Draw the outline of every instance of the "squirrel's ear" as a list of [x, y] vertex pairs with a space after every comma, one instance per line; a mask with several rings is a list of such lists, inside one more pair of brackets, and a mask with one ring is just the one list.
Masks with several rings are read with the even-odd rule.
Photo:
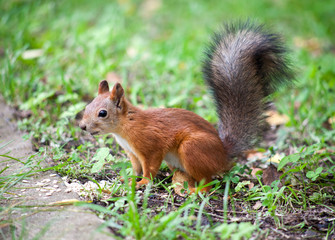
[[108, 83], [106, 80], [104, 80], [100, 82], [98, 92], [99, 95], [105, 93], [105, 92], [109, 92], [109, 88]]
[[121, 85], [120, 83], [116, 83], [113, 87], [113, 88], [110, 95], [110, 99], [115, 102], [115, 105], [119, 108], [121, 108], [121, 105], [122, 99], [124, 95], [124, 90]]

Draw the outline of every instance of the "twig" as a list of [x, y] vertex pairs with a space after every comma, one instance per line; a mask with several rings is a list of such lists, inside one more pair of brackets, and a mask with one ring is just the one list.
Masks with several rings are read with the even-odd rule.
[[283, 236], [284, 238], [288, 239], [291, 237], [287, 235], [286, 234], [276, 229], [271, 227], [271, 231], [272, 230], [277, 233]]

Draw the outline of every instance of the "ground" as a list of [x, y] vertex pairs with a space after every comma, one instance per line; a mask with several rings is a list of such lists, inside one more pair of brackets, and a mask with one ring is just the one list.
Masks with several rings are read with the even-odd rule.
[[[0, 239], [31, 239], [35, 238], [48, 239], [65, 239], [69, 240], [84, 239], [105, 239], [106, 235], [99, 232], [108, 230], [101, 225], [103, 221], [97, 217], [94, 213], [87, 209], [80, 207], [73, 206], [73, 203], [80, 200], [78, 194], [68, 189], [60, 176], [51, 170], [48, 170], [25, 175], [8, 191], [4, 195], [5, 201], [1, 201], [0, 207], [3, 211], [0, 216], [2, 223], [0, 226]], [[11, 157], [27, 161], [33, 153], [30, 139], [24, 141], [23, 137], [24, 133], [18, 131], [15, 122], [13, 122], [13, 110], [0, 101], [0, 110], [1, 114], [0, 123], [0, 134], [2, 145], [8, 144], [1, 148], [1, 154], [10, 154]], [[9, 159], [2, 156], [0, 159], [0, 169], [6, 169], [1, 173], [3, 178], [6, 176], [14, 176], [30, 170], [26, 165], [13, 159]], [[47, 168], [46, 164], [42, 163], [43, 167]]]
[[[9, 191], [13, 196], [6, 201], [2, 206], [8, 207], [13, 225], [17, 228], [16, 235], [21, 232], [20, 228], [24, 222], [29, 230], [29, 236], [36, 236], [45, 228], [45, 235], [62, 236], [66, 239], [82, 239], [82, 232], [90, 232], [98, 235], [89, 235], [87, 239], [101, 239], [102, 235], [95, 231], [101, 224], [103, 219], [108, 221], [110, 217], [107, 213], [101, 220], [81, 208], [73, 206], [73, 199], [85, 201], [92, 201], [96, 204], [105, 207], [114, 207], [117, 198], [125, 194], [119, 192], [111, 193], [110, 188], [111, 184], [119, 178], [120, 171], [110, 169], [102, 176], [96, 175], [95, 178], [105, 190], [97, 194], [97, 185], [88, 178], [77, 179], [66, 177], [62, 178], [52, 170], [39, 172], [26, 177], [15, 186], [15, 190]], [[200, 213], [200, 226], [215, 226], [223, 222], [230, 224], [248, 222], [252, 224], [257, 224], [262, 231], [252, 236], [258, 239], [299, 239], [303, 238], [314, 239], [324, 238], [329, 231], [329, 227], [334, 224], [334, 213], [330, 208], [335, 205], [335, 199], [331, 198], [322, 205], [311, 206], [305, 209], [298, 205], [285, 209], [285, 205], [278, 204], [281, 213], [269, 213], [268, 208], [262, 205], [259, 197], [252, 201], [243, 201], [247, 192], [237, 192], [232, 196], [228, 196], [228, 200], [233, 197], [234, 201], [230, 201], [225, 212], [224, 190], [225, 184], [221, 176], [216, 180], [222, 184], [207, 198], [203, 197], [204, 203], [199, 196], [196, 201], [202, 208], [194, 208], [192, 216], [197, 220]], [[144, 188], [136, 191], [139, 215], [142, 211], [151, 210], [146, 215], [152, 217], [160, 214], [162, 210], [167, 214], [173, 212], [195, 200], [189, 196], [180, 196], [173, 191], [167, 191], [166, 187], [171, 185], [170, 173], [162, 168], [155, 180], [155, 184], [149, 194]], [[8, 115], [12, 110], [2, 103], [2, 114], [1, 135], [5, 143], [10, 139], [14, 139], [13, 143], [6, 146], [3, 151], [11, 151], [13, 157], [28, 158], [33, 152], [29, 140], [24, 141], [13, 123], [13, 118]], [[237, 161], [252, 168], [258, 169], [271, 175], [276, 175], [277, 171], [273, 165], [256, 162], [250, 165], [243, 157]], [[16, 161], [2, 161], [2, 169], [5, 164], [11, 167], [3, 174], [12, 174], [22, 168], [22, 164]], [[244, 172], [238, 174], [240, 182], [249, 181], [249, 189], [259, 182], [255, 175], [251, 176]], [[277, 129], [266, 132], [265, 139], [270, 143], [275, 139]], [[111, 227], [106, 231], [113, 235], [123, 237], [118, 228]], [[95, 142], [96, 140], [83, 132], [81, 141], [90, 141]], [[80, 144], [80, 141], [72, 141], [66, 149], [70, 150]], [[116, 212], [121, 215], [130, 210], [128, 207], [121, 207]], [[44, 168], [57, 164], [50, 160], [42, 164]], [[8, 232], [9, 223], [2, 226], [3, 233]], [[14, 208], [18, 204], [25, 210], [21, 211]], [[120, 219], [114, 222], [120, 225], [124, 224]], [[23, 206], [35, 206], [32, 210]], [[236, 183], [232, 183], [231, 188], [237, 187]], [[332, 240], [333, 232], [327, 237]], [[189, 228], [195, 228], [195, 224], [191, 224]], [[278, 177], [271, 178], [270, 183]], [[114, 143], [111, 148], [116, 148]], [[95, 211], [99, 216], [99, 211]], [[108, 168], [108, 164], [104, 167]], [[263, 174], [263, 182], [265, 178]]]

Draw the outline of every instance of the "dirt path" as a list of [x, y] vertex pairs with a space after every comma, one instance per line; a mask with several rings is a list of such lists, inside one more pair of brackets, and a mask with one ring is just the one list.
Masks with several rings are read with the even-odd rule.
[[[0, 239], [12, 239], [12, 231], [16, 235], [15, 239], [22, 237], [22, 239], [31, 239], [38, 237], [37, 239], [64, 239], [68, 240], [81, 239], [109, 239], [106, 233], [109, 229], [100, 229], [102, 222], [94, 213], [86, 209], [80, 207], [68, 206], [64, 204], [56, 205], [56, 202], [76, 199], [80, 198], [76, 193], [67, 191], [65, 185], [60, 177], [52, 171], [46, 171], [37, 173], [20, 180], [15, 186], [11, 188], [4, 194], [7, 200], [1, 200], [0, 206], [5, 209], [0, 218], [5, 217], [6, 220], [12, 221], [12, 227], [8, 224], [0, 225]], [[16, 129], [16, 125], [12, 122], [13, 118], [13, 112], [0, 98], [0, 146], [7, 144], [5, 147], [0, 148], [0, 155], [6, 154], [19, 159], [24, 163], [33, 153], [30, 141], [26, 141], [22, 139], [23, 134]], [[23, 164], [17, 161], [2, 157], [0, 157], [0, 171], [5, 168], [8, 167], [5, 171], [1, 173], [1, 177], [10, 176], [14, 174], [29, 171]], [[13, 208], [15, 205], [20, 207]]]

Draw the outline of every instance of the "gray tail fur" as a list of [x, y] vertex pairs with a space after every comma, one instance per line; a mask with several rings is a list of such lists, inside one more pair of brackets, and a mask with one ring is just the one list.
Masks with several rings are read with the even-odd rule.
[[263, 26], [259, 26], [249, 22], [241, 23], [225, 25], [223, 31], [214, 34], [212, 42], [206, 52], [206, 56], [203, 67], [204, 78], [213, 94], [216, 103], [217, 111], [220, 120], [218, 132], [229, 155], [234, 156], [253, 147], [260, 138], [264, 121], [264, 111], [266, 108], [266, 97], [272, 93], [279, 87], [291, 83], [294, 75], [286, 57], [287, 51], [279, 35], [270, 33], [264, 30]]

